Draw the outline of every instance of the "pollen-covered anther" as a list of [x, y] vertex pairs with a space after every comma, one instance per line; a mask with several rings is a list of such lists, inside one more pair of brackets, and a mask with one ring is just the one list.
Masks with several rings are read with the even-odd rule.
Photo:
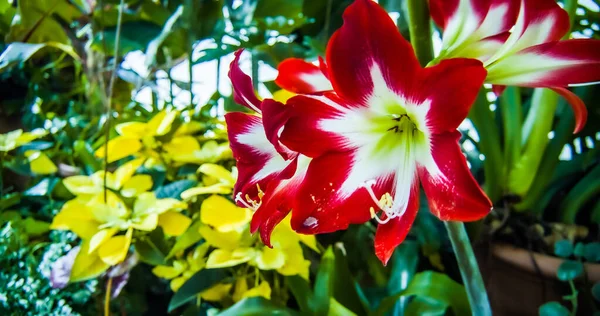
[[365, 188], [373, 201], [381, 211], [385, 212], [386, 218], [384, 219], [377, 215], [377, 213], [373, 207], [370, 208], [371, 217], [375, 219], [379, 224], [385, 224], [392, 219], [402, 215], [402, 212], [398, 209], [394, 207], [393, 197], [388, 193], [383, 194], [378, 200], [372, 188], [372, 186], [376, 184], [376, 181], [370, 180], [362, 184], [361, 187]]
[[[242, 194], [240, 191], [236, 196], [235, 201], [241, 203], [245, 207], [250, 209], [254, 211], [259, 210], [257, 209], [261, 206], [262, 200], [262, 196], [261, 195], [262, 191], [259, 191], [259, 199], [261, 199], [259, 202], [257, 202], [251, 199], [247, 193], [244, 201], [244, 198], [242, 198]], [[264, 192], [262, 195], [264, 196]]]

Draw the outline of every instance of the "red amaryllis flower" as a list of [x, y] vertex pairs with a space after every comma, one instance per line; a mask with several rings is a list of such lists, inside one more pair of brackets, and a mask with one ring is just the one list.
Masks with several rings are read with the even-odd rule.
[[278, 65], [278, 75], [274, 82], [283, 89], [296, 93], [309, 94], [331, 90], [333, 89], [329, 80], [327, 72], [328, 72], [325, 62], [319, 57], [319, 66], [307, 62], [301, 59], [295, 58], [287, 58]]
[[259, 100], [253, 89], [251, 78], [238, 67], [241, 50], [235, 53], [235, 58], [230, 67], [229, 76], [233, 84], [234, 101], [252, 110], [255, 114], [250, 114], [238, 112], [227, 113], [225, 116], [230, 144], [238, 169], [238, 179], [234, 188], [235, 201], [239, 206], [251, 208], [255, 211], [251, 224], [251, 229], [253, 233], [259, 230], [264, 243], [270, 246], [270, 236], [273, 229], [291, 211], [291, 203], [311, 159], [290, 150], [280, 143], [278, 133], [289, 117], [290, 111], [282, 103], [269, 99]]
[[375, 237], [375, 251], [381, 261], [386, 263], [397, 245], [403, 241], [417, 213], [419, 196], [419, 182], [423, 186], [433, 213], [442, 220], [470, 221], [480, 219], [490, 211], [491, 204], [470, 173], [458, 143], [459, 133], [456, 128], [465, 118], [486, 76], [485, 69], [480, 61], [473, 59], [456, 59], [446, 60], [433, 67], [421, 69], [409, 43], [403, 38], [385, 11], [371, 0], [357, 0], [344, 12], [344, 24], [330, 39], [326, 53], [328, 75], [334, 91], [311, 95], [299, 95], [290, 99], [287, 104], [294, 112], [285, 125], [281, 137], [281, 142], [290, 149], [312, 158], [293, 205], [292, 226], [298, 232], [307, 234], [330, 232], [346, 228], [351, 223], [363, 223], [374, 217], [380, 222]]
[[494, 90], [500, 94], [504, 86], [541, 87], [550, 88], [560, 94], [572, 105], [576, 119], [576, 133], [583, 127], [587, 118], [587, 111], [584, 104], [577, 96], [566, 89], [568, 85], [596, 82], [600, 80], [600, 40], [580, 39], [560, 40], [570, 30], [569, 17], [567, 12], [558, 6], [555, 0], [430, 0], [431, 13], [434, 20], [444, 29], [442, 50], [438, 59], [462, 57], [476, 58], [483, 61], [488, 73], [486, 82], [496, 85]]

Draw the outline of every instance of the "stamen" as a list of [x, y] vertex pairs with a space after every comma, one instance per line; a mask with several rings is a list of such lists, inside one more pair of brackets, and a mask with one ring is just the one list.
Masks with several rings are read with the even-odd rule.
[[[258, 202], [255, 201], [250, 198], [248, 194], [247, 193], [245, 197], [245, 201], [242, 197], [242, 193], [240, 192], [236, 195], [235, 202], [239, 202], [247, 208], [252, 209], [250, 210], [256, 211], [261, 205], [262, 201]], [[261, 198], [260, 196], [259, 194], [259, 198]]]
[[372, 206], [370, 210], [371, 217], [375, 219], [379, 224], [385, 224], [392, 219], [403, 215], [405, 208], [399, 208], [395, 206], [392, 196], [388, 193], [386, 193], [378, 200], [373, 190], [372, 186], [376, 184], [376, 180], [369, 180], [362, 184], [361, 187], [365, 188], [373, 201], [381, 211], [385, 212], [386, 218], [382, 219], [377, 214]]

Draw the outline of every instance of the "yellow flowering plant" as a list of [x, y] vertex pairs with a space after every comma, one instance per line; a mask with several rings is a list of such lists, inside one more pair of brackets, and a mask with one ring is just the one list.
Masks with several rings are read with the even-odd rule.
[[152, 187], [152, 180], [150, 176], [140, 174], [134, 175], [136, 171], [143, 163], [143, 159], [138, 158], [124, 164], [113, 173], [100, 171], [90, 176], [75, 176], [64, 178], [63, 185], [77, 197], [64, 204], [59, 213], [55, 216], [51, 225], [52, 229], [73, 231], [82, 241], [81, 248], [71, 272], [70, 280], [74, 282], [95, 277], [106, 271], [110, 267], [122, 262], [128, 254], [134, 234], [153, 231], [159, 226], [167, 236], [178, 236], [184, 233], [192, 220], [179, 212], [187, 208], [187, 204], [178, 200], [170, 198], [158, 199], [153, 192], [148, 192]]

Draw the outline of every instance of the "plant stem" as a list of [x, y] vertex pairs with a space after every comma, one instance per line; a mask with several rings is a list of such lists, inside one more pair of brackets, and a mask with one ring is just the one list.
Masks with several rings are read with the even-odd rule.
[[472, 315], [482, 316], [492, 315], [491, 309], [483, 279], [480, 273], [476, 259], [463, 223], [462, 222], [444, 221], [453, 247], [469, 302], [471, 306]]
[[[457, 260], [460, 269], [463, 282], [471, 307], [473, 315], [482, 316], [492, 315], [491, 309], [485, 286], [464, 225], [462, 222], [456, 222], [446, 221], [445, 223]], [[411, 37], [411, 43], [413, 47], [421, 65], [425, 65], [433, 59], [432, 39], [427, 1], [419, 0], [408, 0], [409, 29]]]
[[110, 303], [112, 288], [112, 280], [113, 280], [110, 276], [107, 281], [104, 306], [104, 314], [105, 316], [109, 316], [110, 314]]
[[4, 189], [3, 187], [4, 183], [3, 179], [4, 163], [4, 153], [2, 152], [0, 152], [0, 199], [3, 197], [4, 193]]
[[112, 100], [114, 89], [114, 85], [116, 81], [119, 64], [119, 48], [123, 14], [124, 8], [124, 0], [121, 0], [118, 9], [118, 17], [116, 29], [114, 53], [113, 55], [114, 63], [110, 78], [106, 100], [106, 117], [107, 117], [105, 126], [106, 130], [105, 135], [104, 154], [104, 176], [103, 180], [104, 192], [104, 202], [107, 203], [108, 194], [107, 177], [109, 160], [108, 155], [109, 155], [108, 148], [110, 133], [112, 113]]
[[258, 58], [257, 54], [253, 51], [251, 51], [251, 77], [254, 91], [258, 93], [259, 81], [259, 67]]
[[192, 109], [194, 108], [193, 77], [193, 60], [194, 42], [195, 40], [193, 31], [195, 24], [195, 20], [193, 16], [192, 12], [194, 12], [194, 1], [188, 0], [186, 3], [189, 14], [187, 16], [188, 21], [188, 25], [190, 28], [188, 31], [188, 68], [190, 79], [189, 78], [190, 95], [190, 99], [189, 108]]
[[433, 58], [433, 47], [431, 38], [432, 36], [429, 15], [429, 10], [427, 1], [419, 0], [407, 0], [409, 31], [412, 45], [416, 55], [421, 65], [424, 66], [428, 64]]

